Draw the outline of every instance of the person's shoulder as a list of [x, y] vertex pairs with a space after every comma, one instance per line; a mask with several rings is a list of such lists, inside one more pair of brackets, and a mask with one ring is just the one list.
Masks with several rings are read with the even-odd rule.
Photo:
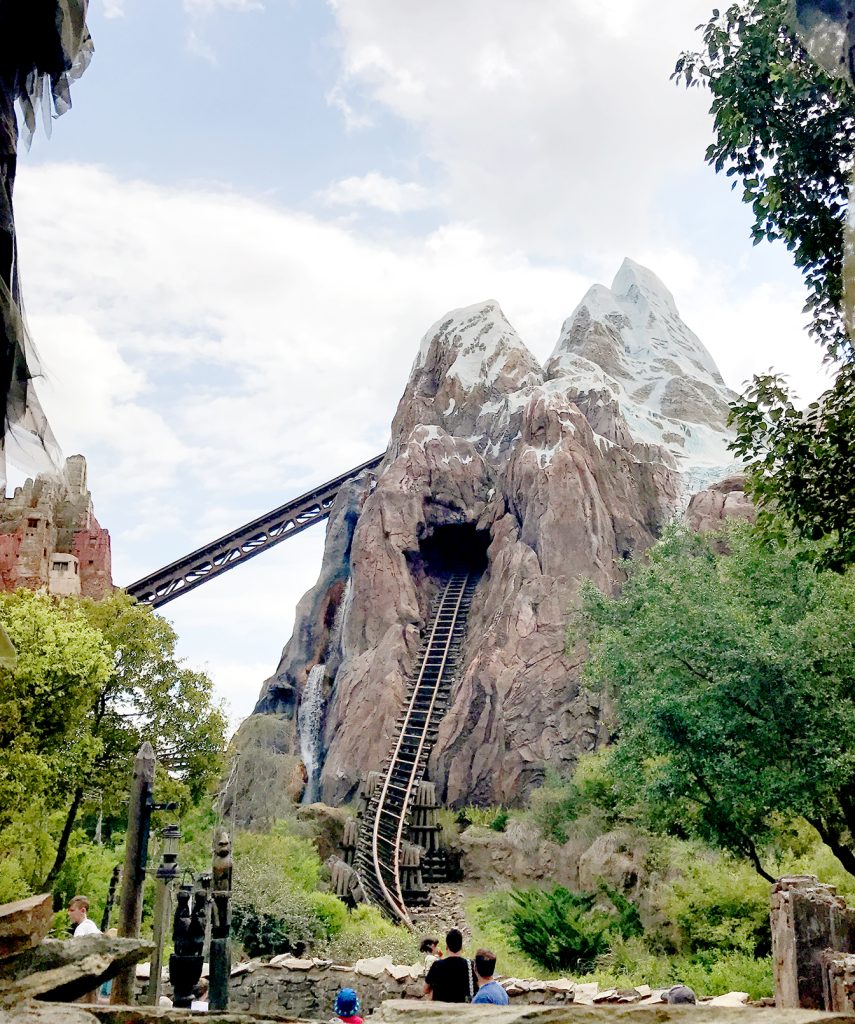
[[501, 1005], [505, 1005], [509, 1004], [509, 998], [504, 988], [498, 982], [491, 982], [481, 988], [473, 999], [473, 1003]]
[[95, 923], [95, 922], [88, 918], [86, 918], [78, 925], [73, 933], [74, 937], [81, 937], [89, 935], [99, 935], [102, 933]]
[[444, 965], [447, 961], [442, 958], [437, 958], [428, 968], [426, 976], [426, 981], [429, 982], [431, 977], [436, 977], [442, 974], [445, 969]]

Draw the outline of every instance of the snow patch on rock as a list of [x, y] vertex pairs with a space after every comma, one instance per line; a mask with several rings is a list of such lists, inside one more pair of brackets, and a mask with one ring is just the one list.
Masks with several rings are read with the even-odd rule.
[[[586, 396], [588, 403], [597, 405], [604, 400], [614, 400], [634, 440], [663, 448], [670, 453], [681, 476], [684, 497], [733, 472], [737, 465], [727, 446], [734, 436], [727, 426], [728, 405], [736, 396], [725, 385], [711, 355], [694, 332], [681, 319], [672, 294], [651, 271], [626, 258], [609, 289], [599, 284], [592, 286], [562, 328], [558, 342], [546, 366], [547, 377], [570, 388], [573, 395]], [[601, 396], [594, 402], [593, 392]]]

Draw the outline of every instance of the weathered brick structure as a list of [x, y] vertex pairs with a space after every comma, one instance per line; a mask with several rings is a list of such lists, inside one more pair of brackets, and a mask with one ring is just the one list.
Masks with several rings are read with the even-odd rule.
[[15, 489], [13, 496], [0, 502], [0, 588], [7, 591], [22, 587], [38, 590], [43, 588], [58, 596], [79, 595], [100, 598], [112, 591], [110, 535], [100, 525], [94, 515], [91, 495], [87, 487], [87, 468], [84, 456], [76, 455], [66, 459], [66, 472], [62, 478], [43, 474]]

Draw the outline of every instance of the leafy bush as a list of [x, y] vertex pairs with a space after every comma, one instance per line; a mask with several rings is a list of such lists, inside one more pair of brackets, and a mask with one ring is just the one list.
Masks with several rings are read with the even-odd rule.
[[344, 929], [348, 922], [348, 910], [344, 903], [332, 893], [324, 892], [312, 892], [310, 896], [310, 902], [314, 913], [322, 925], [325, 937], [332, 938], [339, 935]]
[[405, 964], [416, 963], [419, 959], [419, 938], [408, 930], [387, 920], [376, 907], [363, 904], [346, 915], [346, 919], [340, 932], [324, 944], [319, 951], [323, 956], [341, 963], [351, 963], [360, 958], [380, 956], [388, 956], [396, 963]]
[[342, 923], [328, 901], [314, 890], [321, 876], [321, 863], [311, 843], [306, 839], [288, 834], [285, 824], [279, 823], [272, 833], [264, 834], [239, 833], [235, 841], [235, 870], [233, 888], [233, 921], [235, 937], [251, 957], [300, 950], [328, 937]]
[[532, 793], [529, 799], [530, 816], [545, 838], [562, 845], [569, 840], [568, 826], [577, 820], [579, 813], [578, 790], [572, 782], [560, 780], [556, 777], [549, 778], [543, 786]]
[[598, 832], [608, 831], [627, 820], [627, 799], [619, 776], [612, 766], [612, 750], [604, 749], [596, 752], [582, 755], [577, 761], [572, 779], [565, 779], [553, 772], [548, 772], [543, 786], [532, 793], [529, 799], [529, 815], [546, 838], [563, 845], [579, 819], [588, 816], [596, 822]]
[[519, 948], [533, 960], [550, 970], [579, 971], [589, 969], [597, 957], [609, 950], [613, 936], [629, 937], [640, 933], [641, 927], [636, 909], [624, 898], [603, 888], [602, 895], [607, 895], [619, 912], [613, 913], [596, 906], [598, 893], [576, 893], [559, 886], [549, 892], [538, 890], [515, 891], [510, 895], [515, 905], [511, 918], [511, 924]]
[[472, 898], [466, 902], [466, 916], [472, 932], [471, 942], [465, 953], [470, 956], [479, 948], [488, 948], [497, 955], [497, 970], [501, 975], [525, 978], [552, 976], [555, 972], [546, 971], [518, 948], [510, 921], [514, 906], [510, 892], [504, 891]]
[[613, 941], [611, 949], [597, 959], [593, 972], [576, 980], [595, 981], [603, 988], [626, 988], [645, 983], [655, 988], [662, 988], [679, 983], [688, 984], [700, 996], [714, 996], [730, 991], [746, 991], [753, 1000], [769, 996], [774, 992], [771, 957], [759, 958], [744, 953], [715, 951], [693, 956], [668, 956], [655, 954], [641, 938], [635, 937], [625, 940], [617, 936]]
[[490, 822], [488, 826], [491, 830], [498, 832], [504, 832], [507, 826], [510, 817], [509, 813], [506, 809], [501, 808]]
[[717, 857], [703, 853], [692, 846], [682, 852], [679, 865], [683, 874], [663, 887], [660, 898], [663, 912], [676, 928], [676, 945], [682, 952], [695, 953], [711, 950], [742, 953], [752, 957], [768, 955], [772, 946], [769, 922], [769, 886], [751, 867], [729, 856]]
[[275, 899], [269, 901], [270, 910], [260, 911], [257, 906], [241, 901], [235, 901], [233, 909], [233, 925], [234, 935], [247, 954], [253, 957], [278, 954], [288, 952], [300, 953], [323, 937], [323, 923], [316, 913], [309, 894], [294, 889], [280, 891]]

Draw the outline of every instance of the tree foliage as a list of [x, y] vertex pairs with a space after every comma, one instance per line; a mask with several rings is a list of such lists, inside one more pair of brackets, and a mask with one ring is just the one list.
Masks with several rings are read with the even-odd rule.
[[702, 85], [710, 90], [715, 139], [706, 152], [707, 161], [742, 187], [742, 198], [753, 211], [752, 240], [782, 241], [803, 273], [808, 292], [809, 329], [830, 359], [841, 364], [833, 386], [819, 404], [802, 416], [784, 381], [773, 373], [757, 377], [733, 413], [738, 453], [749, 462], [749, 483], [756, 498], [767, 509], [778, 503], [804, 537], [833, 537], [834, 543], [823, 550], [824, 563], [838, 568], [855, 561], [855, 529], [851, 512], [855, 504], [855, 351], [845, 329], [843, 271], [849, 181], [855, 148], [855, 92], [846, 80], [829, 77], [813, 60], [786, 24], [787, 0], [743, 0], [716, 11], [702, 30], [703, 48], [681, 54], [673, 76], [690, 87]]
[[[0, 667], [0, 862], [7, 861], [5, 873], [29, 884], [35, 881], [30, 872], [39, 872], [50, 849], [44, 833], [45, 818], [68, 803], [99, 748], [86, 722], [95, 700], [110, 677], [110, 651], [101, 634], [88, 623], [78, 606], [68, 601], [57, 605], [48, 598], [26, 591], [0, 594], [0, 619], [18, 652], [16, 667]], [[29, 846], [29, 856], [23, 859], [17, 854]]]
[[705, 86], [711, 92], [715, 139], [706, 152], [707, 161], [742, 186], [742, 200], [751, 206], [754, 216], [752, 240], [782, 241], [792, 253], [796, 266], [803, 272], [809, 293], [806, 309], [811, 313], [810, 330], [830, 356], [852, 358], [852, 347], [845, 330], [841, 311], [843, 246], [849, 176], [855, 147], [855, 94], [844, 80], [829, 77], [819, 68], [786, 24], [787, 0], [744, 0], [714, 12], [702, 31], [703, 49], [681, 54], [673, 75], [690, 87]]
[[22, 590], [0, 595], [0, 618], [19, 654], [16, 668], [0, 668], [0, 860], [15, 858], [20, 876], [32, 887], [51, 888], [59, 876], [78, 822], [85, 818], [93, 828], [96, 815], [101, 814], [108, 830], [114, 822], [124, 828], [127, 790], [134, 754], [146, 738], [155, 748], [162, 787], [186, 804], [198, 799], [221, 770], [226, 718], [212, 699], [212, 684], [206, 675], [186, 668], [175, 655], [176, 635], [168, 623], [120, 592], [99, 602], [70, 598], [59, 600]]
[[629, 577], [619, 598], [609, 598], [587, 587], [579, 625], [591, 648], [588, 677], [613, 691], [621, 733], [611, 766], [645, 811], [649, 826], [677, 835], [694, 836], [745, 857], [768, 879], [761, 857], [764, 844], [773, 837], [777, 817], [802, 816], [814, 826], [848, 872], [855, 874], [855, 699], [855, 572], [817, 571], [812, 560], [816, 546], [790, 538], [784, 546], [769, 541], [753, 527], [732, 525], [726, 534], [730, 555], [716, 555], [710, 540], [673, 528], [644, 560], [631, 563]]

